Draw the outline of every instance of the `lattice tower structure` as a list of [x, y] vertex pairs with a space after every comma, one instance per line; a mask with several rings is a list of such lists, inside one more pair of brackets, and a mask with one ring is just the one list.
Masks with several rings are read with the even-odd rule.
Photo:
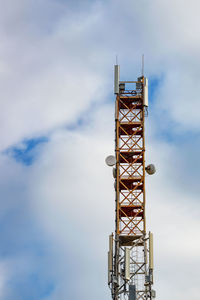
[[[115, 115], [115, 148], [116, 166], [114, 170], [116, 197], [116, 204], [115, 235], [110, 235], [110, 245], [114, 242], [114, 250], [111, 245], [108, 255], [110, 256], [109, 279], [108, 281], [111, 289], [113, 299], [146, 300], [152, 298], [151, 287], [153, 283], [153, 271], [152, 262], [149, 263], [149, 238], [146, 234], [145, 203], [145, 118], [147, 111], [145, 104], [145, 79], [142, 75], [137, 81], [125, 82], [119, 81], [119, 91], [116, 96]], [[135, 88], [126, 88], [130, 86], [134, 85]]]

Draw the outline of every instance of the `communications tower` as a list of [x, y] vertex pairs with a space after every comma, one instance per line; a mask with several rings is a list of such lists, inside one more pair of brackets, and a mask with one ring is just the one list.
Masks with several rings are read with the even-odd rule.
[[108, 266], [108, 282], [113, 300], [125, 299], [130, 300], [146, 300], [155, 298], [155, 292], [152, 288], [153, 280], [153, 233], [146, 233], [145, 204], [145, 179], [146, 173], [151, 174], [155, 174], [155, 167], [151, 164], [145, 167], [145, 118], [147, 114], [148, 102], [148, 80], [143, 76], [139, 77], [136, 81], [120, 81], [119, 70], [119, 65], [115, 65], [115, 70], [114, 91], [116, 96], [115, 109], [115, 156], [107, 156], [106, 161], [107, 165], [113, 166], [113, 174], [115, 181], [115, 189], [116, 193], [115, 202], [115, 234], [110, 234], [109, 239]]

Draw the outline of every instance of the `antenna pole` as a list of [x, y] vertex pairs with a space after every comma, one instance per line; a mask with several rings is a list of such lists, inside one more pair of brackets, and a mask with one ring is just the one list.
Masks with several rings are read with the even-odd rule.
[[116, 65], [118, 65], [118, 55], [116, 55]]
[[142, 56], [142, 76], [144, 76], [144, 53]]

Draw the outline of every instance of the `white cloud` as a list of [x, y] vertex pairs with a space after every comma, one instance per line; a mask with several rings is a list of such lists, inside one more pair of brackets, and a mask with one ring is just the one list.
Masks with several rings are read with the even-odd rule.
[[[145, 67], [147, 75], [158, 76], [165, 74], [162, 88], [157, 97], [157, 108], [160, 113], [168, 112], [170, 117], [179, 124], [198, 130], [199, 123], [198, 112], [198, 82], [199, 41], [197, 37], [199, 2], [186, 3], [176, 0], [172, 5], [167, 1], [139, 2], [127, 1], [126, 5], [117, 1], [87, 3], [86, 7], [76, 11], [69, 2], [44, 1], [44, 3], [29, 1], [29, 5], [24, 0], [13, 6], [9, 4], [3, 6], [1, 21], [2, 25], [1, 29], [2, 41], [0, 49], [1, 83], [1, 112], [0, 116], [1, 124], [1, 149], [17, 142], [25, 136], [37, 135], [73, 120], [79, 116], [83, 110], [88, 108], [93, 101], [100, 101], [107, 96], [107, 91], [111, 92], [112, 78], [112, 65], [117, 53], [122, 66], [122, 76], [136, 77], [140, 71], [140, 54], [145, 53]], [[190, 104], [197, 109], [190, 109]]]
[[[30, 186], [31, 195], [33, 199], [33, 208], [36, 217], [45, 232], [50, 238], [55, 246], [53, 246], [57, 274], [55, 276], [59, 278], [59, 286], [52, 299], [56, 298], [60, 295], [70, 297], [74, 292], [74, 299], [78, 298], [80, 291], [83, 299], [87, 299], [92, 296], [99, 299], [108, 293], [106, 281], [107, 243], [108, 235], [113, 228], [114, 220], [114, 193], [112, 189], [113, 183], [111, 174], [111, 170], [107, 168], [104, 162], [106, 155], [112, 151], [112, 138], [110, 142], [107, 136], [103, 139], [100, 131], [92, 129], [92, 134], [85, 132], [81, 133], [64, 131], [56, 134], [45, 148], [43, 154], [34, 166]], [[106, 128], [103, 124], [101, 130]]]
[[[30, 178], [29, 189], [32, 199], [33, 210], [36, 218], [42, 229], [48, 236], [52, 244], [52, 256], [56, 266], [52, 263], [53, 273], [58, 282], [56, 290], [48, 299], [53, 299], [64, 296], [78, 298], [77, 285], [80, 289], [83, 299], [87, 299], [89, 295], [98, 299], [105, 297], [109, 298], [109, 292], [106, 286], [107, 242], [107, 237], [114, 225], [114, 197], [112, 173], [104, 164], [105, 155], [112, 153], [113, 143], [111, 112], [109, 107], [105, 106], [100, 114], [94, 114], [94, 120], [93, 127], [84, 129], [80, 132], [61, 131], [56, 133], [51, 140], [43, 149], [43, 153], [32, 169]], [[177, 190], [178, 180], [174, 182], [177, 175], [176, 166], [170, 164], [172, 156], [178, 150], [175, 146], [171, 146], [153, 139], [148, 144], [148, 159], [156, 163], [157, 171], [155, 176], [147, 178], [147, 227], [154, 232], [155, 240], [155, 287], [160, 298], [168, 299], [171, 294], [176, 295], [176, 299], [186, 299], [190, 293], [195, 297], [195, 279], [198, 275], [198, 255], [200, 248], [200, 244], [197, 238], [199, 225], [198, 195], [190, 197], [190, 193], [187, 189]], [[188, 284], [188, 294], [183, 290], [185, 275], [193, 272], [191, 279], [187, 278]], [[167, 281], [169, 285], [168, 292], [162, 283]], [[101, 115], [105, 116], [101, 128], [99, 125], [102, 120]], [[73, 271], [77, 275], [74, 283]], [[106, 114], [108, 109], [111, 114]], [[107, 133], [102, 135], [106, 129]]]
[[[15, 23], [10, 27], [11, 34], [5, 36], [6, 32], [6, 20], [3, 24], [4, 31], [2, 35], [4, 42], [0, 50], [2, 63], [1, 82], [1, 137], [1, 149], [20, 140], [25, 136], [31, 136], [37, 134], [41, 134], [57, 126], [74, 121], [81, 112], [87, 109], [90, 104], [101, 100], [105, 92], [102, 85], [106, 82], [96, 69], [99, 64], [95, 65], [89, 61], [93, 50], [88, 44], [86, 52], [86, 46], [88, 39], [88, 35], [97, 21], [95, 17], [89, 18], [83, 13], [78, 14], [79, 21], [72, 17], [68, 11], [59, 21], [55, 22], [55, 26], [49, 34], [39, 36], [35, 35], [34, 26], [29, 27], [32, 20], [27, 20], [22, 5], [22, 20], [24, 16], [24, 23], [20, 25], [16, 33]], [[33, 9], [46, 8], [38, 4], [33, 5]], [[44, 11], [46, 18], [50, 15], [49, 9], [47, 12]], [[28, 26], [28, 31], [24, 31], [24, 27]], [[51, 23], [51, 18], [46, 22]], [[36, 28], [38, 23], [34, 23]]]

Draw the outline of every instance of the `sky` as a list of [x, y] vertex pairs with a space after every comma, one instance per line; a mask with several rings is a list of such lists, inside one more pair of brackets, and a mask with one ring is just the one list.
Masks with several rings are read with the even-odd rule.
[[147, 229], [154, 233], [155, 289], [159, 300], [199, 300], [199, 288], [200, 242], [199, 238], [200, 218], [199, 188], [200, 110], [200, 76], [199, 1], [160, 0], [97, 0], [74, 1], [70, 0], [0, 0], [0, 171], [0, 299], [5, 300], [70, 300], [111, 299], [107, 283], [107, 260], [108, 236], [114, 229], [114, 194], [112, 170], [105, 166], [105, 157], [114, 153], [114, 117], [113, 68], [117, 55], [121, 70], [121, 80], [135, 80], [141, 73], [141, 56], [145, 55], [145, 75], [149, 80], [149, 112], [146, 122], [146, 162], [156, 164], [157, 173], [153, 176], [147, 176], [146, 182], [147, 214]]

